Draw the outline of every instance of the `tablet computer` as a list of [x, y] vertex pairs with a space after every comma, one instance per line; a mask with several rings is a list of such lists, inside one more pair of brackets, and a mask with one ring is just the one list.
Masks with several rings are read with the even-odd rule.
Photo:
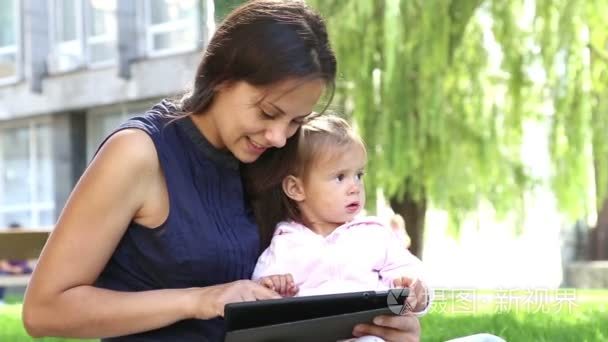
[[233, 303], [225, 306], [225, 317], [227, 333], [226, 342], [239, 341], [311, 341], [333, 341], [352, 337], [352, 328], [358, 323], [370, 323], [374, 317], [381, 315], [402, 313], [408, 293], [408, 288], [383, 291], [370, 291], [287, 298], [250, 302]]

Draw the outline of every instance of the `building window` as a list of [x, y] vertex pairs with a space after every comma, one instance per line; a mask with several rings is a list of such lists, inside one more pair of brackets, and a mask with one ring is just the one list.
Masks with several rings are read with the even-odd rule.
[[117, 33], [116, 0], [91, 0], [86, 2], [86, 17], [85, 15], [86, 31], [87, 57], [89, 65], [103, 65], [115, 62], [117, 55], [117, 40], [116, 42]]
[[145, 8], [146, 41], [147, 51], [150, 56], [156, 56], [193, 50], [197, 47], [197, 41], [199, 38], [199, 1], [195, 0], [147, 0]]
[[82, 14], [81, 1], [77, 0], [54, 0], [50, 2], [51, 8], [50, 22], [51, 28], [50, 32], [52, 45], [49, 66], [52, 72], [57, 72], [73, 70], [81, 66], [84, 62], [83, 57]]
[[0, 84], [13, 83], [19, 79], [21, 63], [20, 58], [20, 8], [20, 2], [17, 0], [2, 0], [0, 3]]
[[5, 227], [11, 224], [17, 224], [28, 227], [52, 226], [55, 220], [54, 214], [55, 206], [53, 186], [53, 176], [51, 127], [49, 122], [31, 120], [20, 124], [0, 127], [0, 227]]
[[111, 64], [116, 61], [117, 51], [117, 41], [116, 0], [52, 0], [50, 4], [50, 15], [52, 49], [49, 61], [50, 72], [62, 72], [76, 69], [86, 64], [92, 67]]
[[87, 121], [86, 125], [87, 139], [87, 161], [91, 160], [102, 142], [107, 136], [121, 124], [139, 113], [143, 113], [150, 109], [152, 105], [160, 100], [149, 101], [110, 106], [103, 108], [97, 108], [92, 110], [87, 113]]

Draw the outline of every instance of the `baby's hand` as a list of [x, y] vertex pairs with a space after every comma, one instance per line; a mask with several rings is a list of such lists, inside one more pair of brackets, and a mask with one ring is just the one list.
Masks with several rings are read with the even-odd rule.
[[283, 274], [281, 275], [273, 275], [260, 278], [258, 281], [260, 284], [270, 289], [275, 291], [284, 297], [292, 297], [296, 295], [299, 290], [296, 285], [291, 274]]
[[414, 278], [404, 277], [393, 279], [393, 284], [395, 288], [409, 288], [409, 294], [407, 300], [408, 311], [419, 312], [423, 311], [426, 307], [428, 305], [427, 300], [427, 292], [426, 288], [421, 281]]

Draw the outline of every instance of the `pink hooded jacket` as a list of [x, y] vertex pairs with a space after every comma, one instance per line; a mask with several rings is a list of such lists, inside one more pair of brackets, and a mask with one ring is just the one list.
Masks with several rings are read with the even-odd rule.
[[[259, 258], [253, 274], [253, 281], [265, 276], [291, 273], [299, 289], [298, 296], [377, 290], [385, 290], [393, 287], [393, 280], [405, 276], [423, 281], [422, 262], [406, 249], [390, 228], [373, 218], [360, 218], [344, 224], [325, 237], [296, 222], [282, 222], [278, 224], [270, 245]], [[430, 305], [418, 315], [425, 313]]]

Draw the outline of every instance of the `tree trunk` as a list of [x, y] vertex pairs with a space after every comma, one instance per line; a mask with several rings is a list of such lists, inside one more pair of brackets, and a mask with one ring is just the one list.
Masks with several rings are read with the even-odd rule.
[[410, 251], [421, 259], [423, 250], [424, 232], [426, 208], [426, 197], [419, 201], [414, 200], [407, 192], [402, 199], [394, 198], [390, 198], [390, 204], [394, 212], [399, 214], [404, 218], [406, 226], [406, 231], [411, 239]]
[[608, 260], [608, 199], [603, 201], [603, 205], [600, 209], [598, 213], [597, 225], [593, 231], [590, 242], [593, 246], [591, 250], [592, 251], [591, 260]]
[[[597, 201], [602, 205], [598, 205], [597, 222], [595, 227], [590, 230], [588, 237], [589, 254], [590, 260], [604, 260], [608, 259], [608, 198], [604, 198], [603, 201]], [[602, 169], [598, 160], [604, 156], [594, 150], [594, 164], [595, 180], [598, 185], [601, 183], [599, 175], [607, 170]], [[598, 199], [602, 196], [598, 188], [596, 186], [596, 195]], [[597, 96], [595, 101], [601, 101]]]

